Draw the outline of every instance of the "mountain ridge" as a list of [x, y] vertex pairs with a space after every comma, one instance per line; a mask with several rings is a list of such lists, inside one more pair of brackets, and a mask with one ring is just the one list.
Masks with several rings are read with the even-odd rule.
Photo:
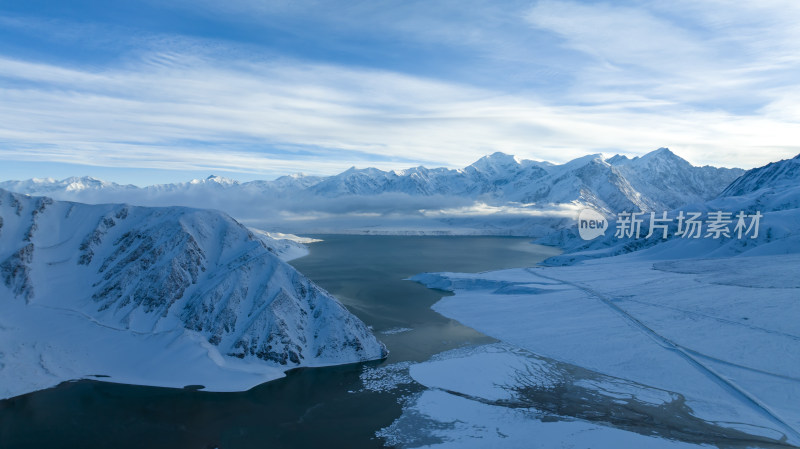
[[[797, 228], [800, 223], [800, 154], [793, 158], [770, 163], [750, 170], [735, 180], [720, 194], [707, 201], [684, 204], [677, 210], [668, 211], [670, 217], [676, 217], [679, 211], [700, 213], [706, 218], [710, 212], [719, 211], [727, 213], [731, 218], [730, 226], [734, 226], [737, 214], [741, 212], [749, 216], [760, 215], [758, 232], [753, 237], [739, 238], [733, 234], [716, 238], [682, 238], [677, 236], [677, 223], [669, 222], [669, 239], [651, 238], [619, 238], [615, 237], [616, 216], [610, 220], [607, 233], [596, 240], [585, 241], [579, 238], [577, 230], [574, 226], [563, 229], [539, 240], [540, 243], [557, 245], [565, 249], [565, 253], [546, 260], [545, 265], [571, 265], [586, 260], [622, 255], [629, 257], [652, 257], [659, 258], [705, 257], [709, 258], [745, 255], [764, 255], [800, 252], [800, 237], [797, 233]], [[641, 235], [647, 235], [649, 227], [649, 217], [646, 213], [643, 219]]]
[[[0, 182], [0, 187], [26, 194], [44, 194], [60, 199], [92, 203], [119, 202], [155, 206], [179, 205], [220, 209], [238, 219], [283, 232], [332, 233], [361, 229], [372, 231], [390, 225], [386, 217], [391, 215], [399, 231], [424, 228], [437, 232], [448, 232], [540, 236], [545, 229], [535, 223], [526, 223], [524, 219], [544, 211], [557, 211], [545, 227], [562, 226], [565, 212], [590, 207], [608, 216], [624, 211], [658, 211], [671, 210], [683, 204], [707, 202], [724, 190], [744, 170], [712, 167], [695, 167], [666, 148], [661, 148], [640, 157], [586, 155], [563, 164], [528, 160], [498, 152], [488, 155], [461, 169], [416, 167], [400, 170], [385, 171], [375, 168], [351, 168], [335, 175], [325, 177], [288, 175], [269, 181], [240, 182], [215, 175], [187, 182], [139, 187], [84, 180], [46, 182], [18, 181]], [[68, 189], [68, 184], [85, 187]], [[486, 214], [487, 207], [498, 212]]]

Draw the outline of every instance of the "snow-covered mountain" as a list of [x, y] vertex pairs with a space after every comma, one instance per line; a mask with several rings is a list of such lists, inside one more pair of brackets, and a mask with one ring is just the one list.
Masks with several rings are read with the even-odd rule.
[[338, 175], [327, 178], [309, 188], [315, 194], [330, 197], [349, 195], [376, 195], [389, 192], [417, 195], [452, 195], [479, 199], [495, 205], [510, 203], [560, 204], [576, 202], [606, 211], [625, 210], [652, 210], [676, 207], [685, 203], [707, 200], [714, 197], [727, 185], [743, 173], [740, 169], [706, 167], [695, 167], [665, 148], [661, 148], [644, 156], [631, 159], [618, 155], [607, 159], [601, 154], [588, 155], [561, 165], [519, 159], [503, 153], [496, 153], [482, 158], [466, 168], [457, 170], [416, 168], [400, 171], [387, 172], [373, 168], [361, 169], [352, 168]]
[[[262, 220], [261, 225], [270, 225], [282, 215], [341, 215], [353, 212], [395, 213], [408, 216], [422, 216], [429, 212], [475, 205], [488, 205], [528, 213], [558, 206], [577, 207], [587, 206], [611, 214], [626, 210], [656, 211], [673, 209], [683, 204], [707, 201], [717, 195], [744, 171], [738, 169], [695, 167], [664, 147], [643, 156], [631, 159], [619, 155], [608, 158], [600, 154], [588, 155], [560, 165], [521, 159], [502, 153], [491, 154], [462, 169], [416, 167], [404, 170], [385, 171], [374, 168], [358, 169], [354, 167], [334, 176], [320, 177], [297, 175], [281, 177], [273, 181], [240, 182], [216, 176], [184, 183], [156, 185], [139, 188], [98, 181], [90, 178], [72, 178], [63, 181], [47, 180], [9, 181], [0, 183], [0, 187], [26, 194], [46, 194], [56, 198], [90, 203], [125, 202], [140, 205], [177, 205], [218, 208], [241, 220]], [[482, 219], [469, 218], [468, 225], [489, 233], [528, 233], [518, 216], [509, 221], [493, 223], [489, 228], [472, 223]], [[460, 216], [439, 216], [435, 220], [444, 227], [461, 225]], [[343, 220], [326, 227], [326, 231], [336, 231], [338, 227], [352, 225], [350, 221]], [[380, 224], [369, 223], [371, 230]]]
[[741, 196], [760, 191], [763, 193], [774, 192], [782, 188], [793, 189], [800, 187], [800, 154], [791, 159], [771, 163], [748, 171], [742, 176], [729, 185], [719, 196], [722, 197]]
[[580, 239], [575, 225], [541, 239], [540, 243], [559, 245], [566, 250], [565, 254], [549, 259], [546, 263], [558, 265], [569, 265], [583, 260], [630, 253], [637, 257], [679, 258], [688, 257], [722, 257], [743, 254], [754, 255], [777, 254], [800, 252], [800, 155], [791, 159], [783, 160], [750, 170], [734, 181], [716, 197], [707, 201], [699, 201], [683, 204], [667, 215], [674, 218], [681, 212], [697, 212], [707, 219], [709, 212], [721, 211], [730, 214], [730, 230], [736, 225], [736, 215], [741, 212], [748, 215], [761, 214], [758, 234], [754, 237], [740, 238], [736, 235], [694, 239], [677, 236], [677, 222], [673, 220], [670, 224], [667, 240], [658, 237], [646, 239], [649, 228], [649, 214], [643, 218], [641, 238], [615, 237], [616, 220], [612, 217], [605, 235], [595, 240], [587, 241]]
[[547, 172], [541, 167], [549, 167], [553, 164], [519, 159], [511, 155], [498, 152], [482, 158], [463, 169], [429, 168], [421, 166], [404, 170], [386, 171], [373, 168], [359, 169], [353, 167], [340, 174], [326, 178], [308, 189], [315, 194], [330, 197], [336, 197], [344, 195], [377, 195], [385, 193], [400, 193], [425, 196], [440, 195], [449, 195], [467, 197], [482, 197], [487, 200], [498, 202], [510, 200], [515, 190], [544, 176]]
[[661, 148], [644, 156], [631, 159], [623, 157], [612, 157], [609, 161], [643, 199], [658, 200], [649, 206], [650, 210], [674, 209], [685, 204], [700, 202], [711, 199], [730, 183], [744, 172], [739, 169], [718, 168], [709, 166], [695, 167], [666, 148]]
[[20, 181], [8, 181], [1, 183], [3, 189], [20, 193], [39, 195], [45, 195], [51, 193], [59, 194], [65, 192], [98, 191], [102, 190], [115, 191], [136, 189], [138, 187], [131, 185], [122, 185], [97, 179], [89, 176], [82, 177], [69, 177], [62, 180], [58, 180], [51, 178], [36, 178]]
[[[1, 342], [14, 342], [15, 329], [36, 326], [42, 314], [57, 311], [78, 321], [57, 338], [72, 354], [90, 350], [95, 343], [79, 336], [79, 328], [113, 330], [114, 338], [140, 338], [131, 344], [144, 353], [181, 355], [176, 348], [195, 347], [220, 368], [237, 360], [280, 368], [345, 363], [382, 358], [387, 350], [361, 321], [349, 313], [339, 302], [280, 259], [266, 234], [257, 236], [231, 218], [219, 212], [178, 207], [154, 208], [114, 204], [90, 205], [26, 196], [0, 190], [0, 312], [7, 320], [0, 321]], [[111, 358], [93, 357], [88, 361], [78, 354], [72, 360], [59, 345], [61, 361], [47, 372], [69, 372], [63, 375], [81, 377], [95, 373], [114, 372], [115, 367], [102, 365]], [[1, 369], [26, 353], [26, 348], [0, 344], [0, 383], [12, 391], [0, 391], [0, 396], [18, 392], [12, 386], [32, 368]], [[181, 378], [191, 380], [198, 363], [186, 359]], [[171, 333], [181, 337], [166, 344], [155, 336]], [[30, 341], [28, 348], [52, 343]], [[140, 383], [157, 382], [143, 374]], [[73, 378], [55, 375], [53, 380]]]

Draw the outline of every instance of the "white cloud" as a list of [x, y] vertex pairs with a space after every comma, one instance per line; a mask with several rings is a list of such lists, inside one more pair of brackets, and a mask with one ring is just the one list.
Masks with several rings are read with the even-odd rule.
[[689, 32], [675, 24], [654, 16], [642, 8], [622, 7], [599, 3], [586, 4], [577, 2], [540, 1], [527, 13], [527, 20], [534, 26], [554, 32], [566, 40], [568, 46], [577, 50], [588, 53], [607, 64], [641, 66], [662, 71], [672, 70], [668, 68], [677, 62], [691, 61], [696, 62], [703, 61], [708, 52], [703, 43]]
[[[706, 109], [734, 110], [753, 109], [772, 100], [762, 89], [783, 82], [776, 71], [784, 62], [780, 52], [767, 54], [761, 34], [766, 31], [764, 21], [754, 20], [755, 13], [731, 4], [724, 8], [711, 2], [698, 2], [667, 8], [658, 3], [638, 2], [633, 6], [620, 6], [601, 3], [588, 3], [543, 1], [536, 4], [525, 17], [534, 27], [554, 33], [562, 39], [564, 46], [584, 53], [592, 57], [578, 70], [579, 76], [570, 90], [572, 99], [583, 97], [596, 98], [598, 93], [604, 93], [606, 102], [614, 102], [614, 94], [622, 98], [635, 96], [651, 101], [668, 102]], [[788, 40], [776, 37], [771, 42], [779, 47]], [[781, 32], [769, 31], [773, 36]]]
[[[579, 60], [573, 78], [542, 92], [494, 85], [481, 87], [389, 71], [264, 56], [244, 47], [228, 43], [159, 36], [136, 54], [125, 54], [120, 64], [96, 67], [68, 66], [0, 56], [0, 157], [7, 160], [50, 161], [91, 165], [259, 173], [267, 177], [298, 171], [319, 174], [335, 173], [352, 165], [400, 168], [419, 164], [461, 167], [494, 150], [559, 162], [592, 152], [639, 154], [666, 145], [693, 163], [750, 167], [798, 154], [797, 83], [793, 76], [798, 66], [798, 8], [785, 4], [732, 6], [715, 1], [686, 2], [673, 10], [658, 3], [634, 3], [626, 8], [607, 4], [545, 1], [536, 4], [522, 19], [538, 30], [555, 34], [567, 48], [589, 56]], [[472, 19], [462, 32], [453, 24], [431, 25], [427, 39], [472, 46], [501, 58], [522, 56], [521, 44], [496, 31], [513, 11], [503, 11], [500, 17], [488, 13], [484, 29]], [[392, 16], [378, 8], [361, 8], [356, 17], [384, 14], [373, 25], [387, 24]], [[407, 17], [394, 23], [394, 32], [410, 32], [420, 27]], [[255, 5], [237, 2], [235, 13], [244, 14]], [[287, 3], [276, 10], [258, 12], [262, 15], [286, 14]], [[500, 76], [517, 76], [509, 70]]]

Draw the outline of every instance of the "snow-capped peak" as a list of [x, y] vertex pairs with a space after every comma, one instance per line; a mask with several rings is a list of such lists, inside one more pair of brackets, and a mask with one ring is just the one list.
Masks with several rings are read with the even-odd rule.
[[679, 157], [667, 147], [661, 147], [641, 157]]
[[106, 182], [89, 176], [82, 177], [71, 177], [66, 179], [62, 182], [66, 184], [65, 190], [69, 191], [76, 190], [92, 189], [96, 189], [101, 188], [110, 184]]
[[211, 174], [204, 179], [195, 179], [189, 182], [192, 184], [215, 184], [223, 186], [229, 186], [239, 184], [239, 182], [235, 180]]
[[512, 170], [519, 167], [521, 165], [522, 161], [514, 155], [510, 155], [502, 152], [497, 152], [483, 157], [478, 160], [469, 166], [481, 172], [496, 173], [503, 171]]
[[690, 168], [691, 164], [687, 161], [674, 153], [666, 147], [663, 147], [639, 157], [634, 157], [629, 163], [636, 165], [646, 164], [679, 165]]

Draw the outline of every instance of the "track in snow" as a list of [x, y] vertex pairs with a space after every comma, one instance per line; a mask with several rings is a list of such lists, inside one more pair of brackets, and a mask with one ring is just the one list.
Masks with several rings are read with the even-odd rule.
[[603, 294], [583, 285], [539, 273], [540, 269], [526, 268], [526, 271], [538, 277], [576, 288], [599, 300], [639, 330], [665, 349], [673, 351], [684, 359], [691, 365], [748, 406], [775, 423], [796, 441], [800, 441], [800, 432], [767, 405], [762, 402], [756, 397], [731, 381], [726, 379], [712, 368], [701, 362], [693, 353], [703, 357], [708, 357], [695, 351], [689, 350], [661, 335], [633, 316], [612, 302], [612, 300]]

